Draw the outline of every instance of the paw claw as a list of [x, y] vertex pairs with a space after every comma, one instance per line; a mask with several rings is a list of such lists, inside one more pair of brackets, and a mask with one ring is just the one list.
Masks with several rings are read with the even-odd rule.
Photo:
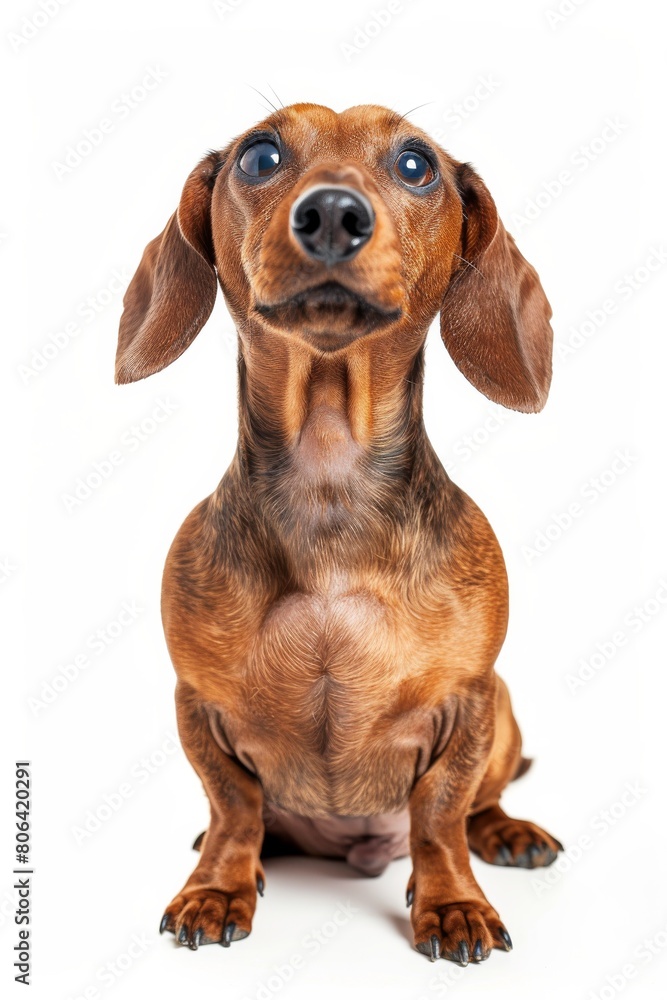
[[499, 849], [493, 862], [498, 865], [509, 866], [513, 864], [513, 858], [510, 850], [504, 843]]
[[440, 957], [441, 951], [440, 938], [434, 934], [427, 940], [419, 941], [416, 945], [416, 949], [421, 953], [427, 956], [432, 963]]
[[511, 938], [509, 934], [505, 928], [501, 927], [499, 930], [499, 934], [505, 945], [505, 950], [510, 951], [513, 949], [513, 946]]
[[159, 934], [163, 934], [166, 929], [168, 929], [170, 918], [168, 913], [165, 913], [162, 918], [160, 923], [159, 930]]
[[225, 927], [222, 938], [221, 943], [223, 947], [229, 947], [231, 943], [234, 938], [234, 933], [236, 930], [236, 924], [233, 922], [229, 922]]

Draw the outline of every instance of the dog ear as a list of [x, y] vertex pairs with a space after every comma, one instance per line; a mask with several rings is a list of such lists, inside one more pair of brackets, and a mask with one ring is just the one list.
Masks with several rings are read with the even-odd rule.
[[550, 325], [551, 309], [535, 270], [524, 258], [499, 219], [494, 201], [484, 183], [468, 164], [461, 164], [456, 173], [464, 214], [460, 267], [452, 275], [441, 309], [441, 336], [452, 358], [459, 369], [474, 386], [490, 399], [509, 408], [526, 412], [538, 412], [545, 404], [551, 380], [553, 335]]
[[214, 305], [217, 289], [210, 216], [212, 191], [220, 164], [220, 154], [210, 152], [190, 174], [185, 184], [177, 211], [171, 217], [162, 233], [148, 244], [124, 297], [124, 310], [121, 316], [116, 360], [115, 379], [117, 383], [127, 383], [142, 379], [163, 369], [179, 357], [191, 343], [207, 321]]

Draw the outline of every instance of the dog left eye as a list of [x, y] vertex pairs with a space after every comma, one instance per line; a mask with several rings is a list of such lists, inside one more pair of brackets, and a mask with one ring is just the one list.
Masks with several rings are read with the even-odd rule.
[[394, 171], [401, 181], [409, 186], [418, 187], [424, 186], [432, 181], [435, 177], [435, 172], [426, 157], [414, 150], [405, 150], [397, 158], [394, 165]]
[[280, 153], [278, 147], [273, 143], [267, 140], [262, 140], [248, 147], [239, 160], [240, 169], [250, 177], [267, 177], [275, 171], [280, 163]]

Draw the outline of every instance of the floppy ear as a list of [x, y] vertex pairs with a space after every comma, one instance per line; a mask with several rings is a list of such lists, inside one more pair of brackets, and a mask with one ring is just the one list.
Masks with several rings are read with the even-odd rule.
[[210, 209], [212, 192], [220, 162], [218, 153], [210, 153], [190, 174], [184, 187], [178, 208], [161, 234], [148, 244], [138, 268], [124, 296], [124, 309], [120, 322], [115, 374], [116, 383], [128, 383], [144, 378], [161, 370], [179, 357], [191, 343], [207, 321], [215, 301], [217, 286], [211, 235]]
[[498, 217], [495, 204], [486, 186], [468, 164], [461, 164], [456, 174], [464, 211], [461, 255], [465, 260], [451, 278], [441, 309], [441, 336], [454, 362], [467, 379], [488, 398], [509, 408], [526, 412], [540, 411], [546, 401], [551, 380], [552, 332], [549, 322], [551, 310], [535, 270], [523, 257]]

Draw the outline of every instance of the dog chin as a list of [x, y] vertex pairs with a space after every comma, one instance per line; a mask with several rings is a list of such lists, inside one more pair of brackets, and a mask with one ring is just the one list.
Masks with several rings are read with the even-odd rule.
[[257, 312], [273, 326], [286, 329], [292, 334], [296, 333], [321, 351], [329, 352], [338, 350], [360, 337], [387, 325], [400, 317], [400, 310], [386, 311], [334, 281], [301, 292], [276, 304], [260, 304], [256, 306]]

